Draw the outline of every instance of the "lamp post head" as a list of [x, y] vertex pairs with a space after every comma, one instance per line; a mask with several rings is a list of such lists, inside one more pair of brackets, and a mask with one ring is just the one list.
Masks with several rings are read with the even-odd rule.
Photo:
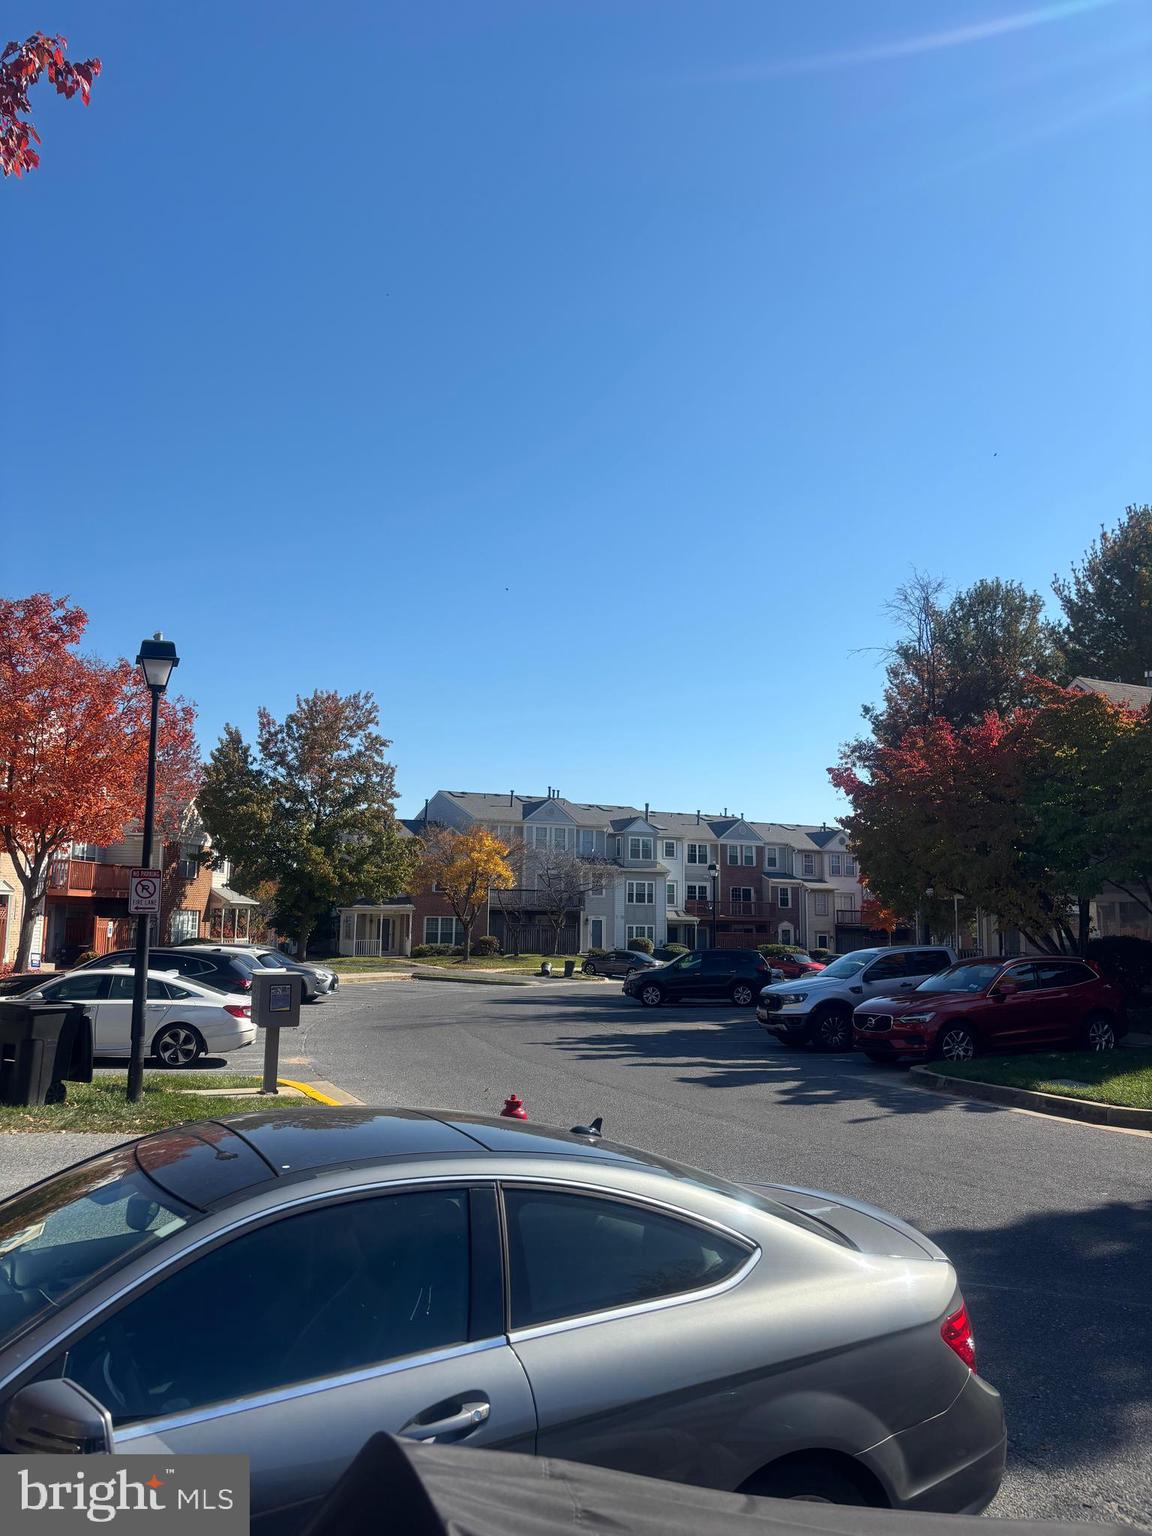
[[719, 871], [719, 866], [715, 863], [710, 863], [708, 866], [708, 873], [712, 876], [716, 876]]
[[141, 669], [148, 687], [158, 692], [166, 691], [172, 670], [180, 663], [174, 643], [165, 639], [158, 631], [152, 638], [142, 641], [136, 660]]

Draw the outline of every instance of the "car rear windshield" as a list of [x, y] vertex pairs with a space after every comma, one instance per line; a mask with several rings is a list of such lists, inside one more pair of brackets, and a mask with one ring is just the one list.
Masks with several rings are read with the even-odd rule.
[[132, 1150], [126, 1147], [72, 1168], [0, 1204], [0, 1348], [98, 1278], [120, 1267], [195, 1218], [196, 1213], [158, 1188], [137, 1166]]
[[981, 993], [988, 987], [1002, 968], [1001, 962], [954, 965], [922, 982], [915, 990], [919, 992], [938, 993], [952, 992]]

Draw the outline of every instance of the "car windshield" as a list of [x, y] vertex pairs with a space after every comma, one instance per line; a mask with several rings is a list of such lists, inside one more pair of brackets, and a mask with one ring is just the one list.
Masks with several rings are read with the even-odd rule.
[[122, 1149], [74, 1167], [0, 1204], [0, 1348], [101, 1275], [120, 1267], [195, 1218], [195, 1213], [158, 1188], [137, 1166], [131, 1149]]
[[855, 975], [874, 959], [879, 952], [874, 950], [868, 950], [846, 955], [826, 966], [821, 974], [821, 978], [847, 978]]
[[939, 993], [952, 992], [981, 993], [989, 986], [1001, 969], [1001, 962], [986, 962], [988, 963], [954, 965], [922, 982], [915, 990], [919, 992]]

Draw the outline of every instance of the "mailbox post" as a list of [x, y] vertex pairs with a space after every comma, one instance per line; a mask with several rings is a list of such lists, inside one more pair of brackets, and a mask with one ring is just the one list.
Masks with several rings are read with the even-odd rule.
[[265, 1044], [262, 1092], [272, 1094], [277, 1092], [280, 1029], [298, 1027], [304, 986], [301, 973], [278, 969], [261, 969], [253, 972], [252, 979], [251, 1006], [253, 1023], [265, 1031]]

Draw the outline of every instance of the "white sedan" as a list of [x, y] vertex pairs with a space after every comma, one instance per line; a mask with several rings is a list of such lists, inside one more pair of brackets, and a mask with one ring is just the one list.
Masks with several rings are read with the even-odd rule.
[[[187, 1066], [204, 1053], [227, 1054], [252, 1045], [256, 1033], [247, 999], [200, 984], [171, 971], [149, 970], [145, 1024], [145, 1051], [167, 1066]], [[92, 1020], [95, 1056], [125, 1057], [129, 1056], [134, 973], [126, 966], [82, 969], [48, 981], [22, 997], [21, 1002], [38, 1000], [82, 1003]]]

